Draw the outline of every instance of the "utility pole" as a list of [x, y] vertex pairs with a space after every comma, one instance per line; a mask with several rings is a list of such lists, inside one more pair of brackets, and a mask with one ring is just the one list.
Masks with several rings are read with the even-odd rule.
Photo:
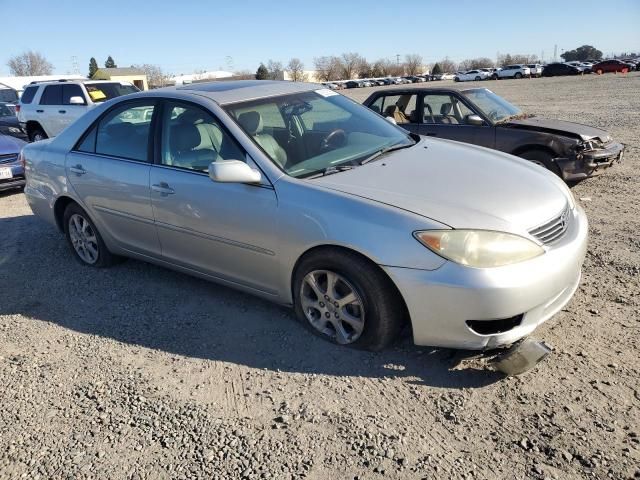
[[399, 66], [400, 62], [400, 54], [396, 54], [397, 65]]
[[77, 56], [72, 56], [71, 58], [72, 66], [72, 70], [74, 74], [79, 74], [79, 68], [77, 58]]
[[554, 55], [553, 60], [556, 61], [557, 61], [557, 48], [558, 48], [556, 43], [554, 46]]

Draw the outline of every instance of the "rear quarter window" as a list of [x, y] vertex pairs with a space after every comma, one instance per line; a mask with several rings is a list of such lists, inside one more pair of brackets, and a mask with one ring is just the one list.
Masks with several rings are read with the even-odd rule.
[[20, 100], [22, 104], [30, 104], [32, 101], [35, 95], [38, 88], [37, 86], [28, 86], [24, 91]]

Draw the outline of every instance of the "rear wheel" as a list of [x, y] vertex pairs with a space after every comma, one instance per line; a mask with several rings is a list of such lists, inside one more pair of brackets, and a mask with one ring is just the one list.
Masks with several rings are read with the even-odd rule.
[[516, 72], [518, 73], [515, 73], [514, 78], [519, 79], [523, 78], [522, 77], [522, 74], [520, 72]]
[[531, 149], [518, 154], [518, 156], [524, 159], [528, 160], [549, 170], [560, 177], [561, 177], [561, 172], [557, 165], [553, 160], [553, 155], [549, 152], [545, 150], [537, 149]]
[[500, 77], [496, 74], [493, 74], [491, 78], [494, 80], [498, 80], [499, 78]]
[[481, 77], [480, 76], [476, 76], [475, 79], [475, 81], [480, 81], [481, 79]]
[[599, 75], [602, 75], [603, 74], [603, 70], [601, 69], [597, 69], [596, 73]]
[[315, 334], [326, 340], [334, 343], [372, 350], [379, 350], [387, 346], [397, 338], [404, 324], [406, 310], [395, 287], [390, 280], [376, 265], [354, 253], [331, 249], [323, 249], [311, 253], [302, 259], [294, 275], [293, 282], [294, 305], [297, 316], [301, 322]]
[[70, 203], [67, 207], [64, 214], [64, 229], [67, 240], [74, 254], [74, 256], [81, 264], [100, 268], [110, 266], [118, 262], [116, 261], [120, 258], [110, 253], [96, 227], [85, 211], [81, 207], [75, 203]]
[[31, 142], [35, 142], [43, 140], [48, 138], [48, 137], [41, 127], [36, 127], [30, 130], [28, 137]]

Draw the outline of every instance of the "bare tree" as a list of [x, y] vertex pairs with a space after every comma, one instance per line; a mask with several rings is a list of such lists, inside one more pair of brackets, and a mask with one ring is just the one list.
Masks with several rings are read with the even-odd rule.
[[472, 70], [482, 68], [489, 68], [494, 66], [494, 62], [490, 59], [485, 57], [469, 59], [464, 60], [458, 64], [458, 69], [465, 71]]
[[507, 54], [498, 56], [498, 64], [503, 67], [507, 65], [513, 64], [517, 64], [538, 63], [538, 56], [534, 54], [533, 55], [521, 54]]
[[423, 68], [423, 60], [421, 56], [417, 54], [409, 54], [405, 56], [405, 69], [408, 75], [415, 75], [422, 72]]
[[393, 65], [391, 61], [387, 59], [380, 59], [376, 61], [371, 65], [372, 77], [383, 77], [391, 75]]
[[292, 58], [289, 62], [287, 66], [287, 70], [289, 74], [291, 80], [295, 82], [301, 82], [307, 80], [306, 75], [304, 72], [304, 65], [300, 59], [296, 58]]
[[443, 73], [451, 73], [456, 72], [458, 68], [455, 62], [452, 61], [447, 57], [437, 62], [442, 70]]
[[150, 88], [160, 88], [166, 86], [170, 83], [170, 76], [164, 73], [160, 66], [151, 64], [141, 64], [139, 65], [134, 65], [133, 67], [138, 69], [144, 71], [147, 77], [148, 83]]
[[30, 50], [19, 55], [11, 57], [7, 63], [13, 76], [27, 76], [50, 75], [53, 69], [53, 66], [41, 53]]
[[266, 66], [268, 73], [268, 78], [271, 80], [283, 80], [283, 66], [281, 62], [269, 59]]
[[314, 58], [314, 66], [316, 71], [316, 75], [320, 81], [331, 81], [340, 79], [341, 71], [341, 60], [334, 56], [324, 56], [320, 57]]
[[358, 72], [363, 63], [367, 61], [360, 54], [351, 52], [353, 53], [343, 53], [340, 60], [343, 78], [348, 80], [354, 77]]

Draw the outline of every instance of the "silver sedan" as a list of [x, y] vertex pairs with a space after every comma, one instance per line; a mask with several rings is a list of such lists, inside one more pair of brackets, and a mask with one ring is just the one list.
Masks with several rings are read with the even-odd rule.
[[546, 169], [512, 156], [474, 146], [412, 135], [338, 93], [314, 84], [260, 81], [204, 83], [128, 95], [94, 108], [52, 140], [30, 144], [22, 151], [28, 177], [25, 193], [33, 212], [64, 231], [74, 256], [86, 266], [107, 267], [121, 257], [134, 257], [237, 288], [292, 307], [309, 330], [332, 342], [379, 350], [393, 341], [408, 321], [416, 344], [477, 349], [509, 344], [527, 335], [567, 304], [578, 285], [587, 242], [587, 219], [565, 185]]

